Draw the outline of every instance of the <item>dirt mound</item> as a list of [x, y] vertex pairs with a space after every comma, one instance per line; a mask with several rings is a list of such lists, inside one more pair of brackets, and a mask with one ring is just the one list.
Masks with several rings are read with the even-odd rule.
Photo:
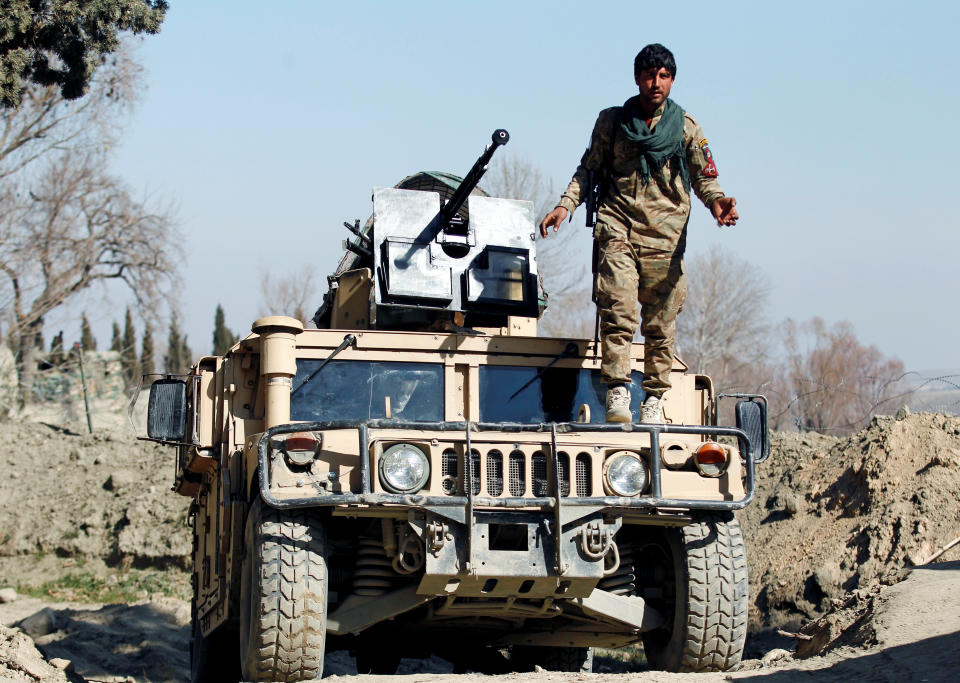
[[[799, 631], [795, 655], [798, 659], [825, 654], [843, 646], [860, 647], [868, 647], [877, 644], [876, 623], [875, 619], [878, 608], [887, 597], [885, 592], [890, 584], [885, 581], [864, 589], [858, 589], [832, 601], [830, 609], [822, 616], [807, 624]], [[890, 577], [899, 579], [899, 574]]]
[[751, 572], [751, 631], [780, 625], [792, 630], [827, 611], [833, 601], [850, 591], [869, 588], [890, 572], [921, 563], [960, 533], [960, 510], [955, 499], [960, 486], [960, 418], [923, 413], [899, 417], [876, 417], [866, 429], [842, 439], [813, 434], [775, 434], [771, 459], [759, 467], [756, 502], [740, 514], [746, 540]]
[[[795, 657], [804, 661], [815, 656], [826, 661], [846, 659], [846, 669], [856, 678], [863, 678], [867, 670], [878, 680], [955, 680], [960, 658], [960, 596], [957, 589], [960, 572], [960, 562], [948, 562], [916, 568], [888, 576], [886, 580], [867, 589], [858, 589], [835, 601], [827, 613], [803, 627], [799, 633]], [[882, 659], [865, 666], [848, 666], [871, 658], [866, 652], [882, 651]]]
[[63, 558], [99, 559], [108, 563], [139, 567], [187, 566], [192, 541], [186, 522], [189, 501], [170, 492], [173, 470], [171, 451], [117, 432], [78, 434], [42, 424], [0, 422], [0, 437], [11, 446], [5, 455], [7, 475], [0, 482], [0, 558], [48, 553]]
[[[0, 683], [5, 683], [3, 665], [13, 670], [23, 662], [32, 663], [31, 651], [40, 662], [46, 660], [63, 668], [68, 678], [41, 678], [41, 682], [73, 681], [177, 683], [189, 678], [189, 603], [175, 598], [159, 598], [127, 604], [109, 604], [56, 603], [51, 605], [36, 598], [22, 597], [11, 603], [0, 604], [0, 622], [17, 628], [3, 627], [18, 644], [18, 651], [0, 646]], [[5, 637], [0, 631], [0, 642]]]
[[0, 625], [0, 680], [4, 683], [10, 682], [39, 683], [67, 683], [68, 679], [63, 670], [59, 669], [48, 663], [36, 648], [32, 640], [22, 632]]

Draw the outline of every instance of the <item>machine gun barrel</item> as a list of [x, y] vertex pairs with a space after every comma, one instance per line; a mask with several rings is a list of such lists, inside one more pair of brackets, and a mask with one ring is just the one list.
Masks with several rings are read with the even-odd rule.
[[449, 200], [442, 206], [438, 215], [438, 222], [441, 227], [447, 225], [460, 209], [472, 191], [476, 188], [486, 171], [490, 160], [498, 147], [506, 144], [509, 140], [509, 133], [503, 129], [496, 129], [492, 135], [492, 143], [487, 146], [483, 154], [479, 157]]

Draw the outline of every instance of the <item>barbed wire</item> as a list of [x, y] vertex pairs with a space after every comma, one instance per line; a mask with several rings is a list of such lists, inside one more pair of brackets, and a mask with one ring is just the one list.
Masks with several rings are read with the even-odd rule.
[[[763, 387], [770, 387], [787, 402], [771, 415], [771, 422], [776, 424], [806, 399], [823, 393], [832, 399], [841, 394], [852, 403], [864, 406], [859, 415], [840, 424], [828, 425], [804, 422], [805, 414], [794, 416], [794, 423], [799, 431], [835, 432], [852, 430], [867, 424], [882, 406], [898, 401], [908, 402], [924, 392], [922, 388], [939, 382], [950, 387], [947, 391], [960, 390], [960, 374], [949, 374], [926, 377], [915, 371], [909, 371], [890, 378], [868, 376], [862, 379], [878, 383], [877, 387], [869, 392], [857, 391], [848, 387], [845, 376], [832, 383], [820, 379], [807, 377], [792, 378], [792, 384], [809, 384], [815, 388], [787, 396], [775, 389], [776, 380], [768, 380], [757, 386], [756, 393], [762, 393]], [[960, 405], [960, 395], [957, 399], [923, 407], [928, 412], [941, 412], [955, 414]], [[909, 376], [915, 376], [919, 383], [890, 395], [885, 395], [887, 389], [903, 382]], [[826, 401], [819, 401], [814, 405], [821, 406]]]

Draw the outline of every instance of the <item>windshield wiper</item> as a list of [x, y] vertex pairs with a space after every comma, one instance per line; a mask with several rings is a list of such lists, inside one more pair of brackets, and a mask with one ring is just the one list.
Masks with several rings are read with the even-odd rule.
[[291, 397], [297, 394], [300, 389], [314, 378], [325, 366], [329, 362], [348, 346], [353, 345], [356, 341], [356, 336], [353, 334], [347, 334], [344, 338], [341, 344], [326, 358], [322, 361], [320, 365], [297, 386], [291, 393]]
[[565, 358], [576, 357], [578, 354], [578, 348], [575, 343], [569, 342], [561, 353], [556, 356], [546, 365], [532, 378], [522, 386], [509, 397], [508, 402], [513, 399], [528, 387], [543, 376], [544, 373], [560, 360]]

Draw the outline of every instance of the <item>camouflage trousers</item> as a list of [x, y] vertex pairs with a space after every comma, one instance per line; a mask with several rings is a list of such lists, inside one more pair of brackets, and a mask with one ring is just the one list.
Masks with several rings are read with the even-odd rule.
[[669, 377], [673, 363], [677, 316], [682, 307], [686, 293], [686, 281], [681, 254], [643, 247], [623, 231], [607, 226], [598, 226], [599, 259], [595, 293], [600, 316], [600, 329], [602, 344], [602, 376], [605, 383], [631, 383], [630, 346], [639, 324], [644, 343], [644, 376], [642, 387], [647, 394], [661, 396], [671, 385]]

